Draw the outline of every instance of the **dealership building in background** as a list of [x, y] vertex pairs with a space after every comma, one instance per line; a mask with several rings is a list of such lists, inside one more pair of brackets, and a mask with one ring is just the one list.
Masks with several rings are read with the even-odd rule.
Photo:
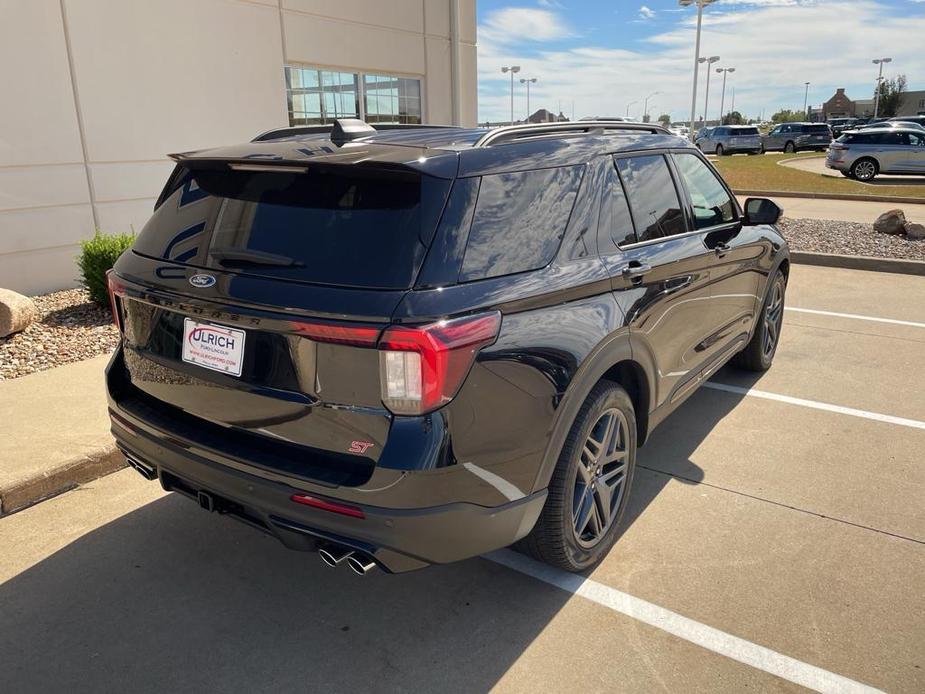
[[3, 86], [3, 105], [0, 109], [0, 286], [31, 295], [75, 285], [78, 244], [97, 228], [110, 233], [141, 230], [172, 167], [165, 154], [249, 140], [264, 130], [289, 124], [324, 123], [338, 117], [361, 117], [372, 123], [436, 123], [470, 125], [476, 124], [476, 0], [18, 0], [0, 2], [0, 82]]

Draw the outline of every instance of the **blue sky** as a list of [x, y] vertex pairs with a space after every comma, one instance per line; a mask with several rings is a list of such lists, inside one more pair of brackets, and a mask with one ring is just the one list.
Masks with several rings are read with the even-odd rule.
[[[675, 0], [478, 0], [479, 121], [501, 121], [510, 118], [510, 76], [501, 74], [501, 65], [521, 65], [522, 72], [515, 77], [537, 77], [531, 88], [531, 111], [543, 107], [571, 114], [573, 100], [576, 117], [614, 115], [641, 116], [644, 99], [650, 93], [649, 110], [654, 116], [670, 111], [673, 120], [689, 119], [696, 10], [680, 8]], [[735, 87], [735, 109], [755, 118], [763, 110], [766, 117], [781, 107], [802, 109], [805, 81], [810, 81], [809, 102], [817, 105], [829, 98], [837, 87], [845, 87], [851, 99], [871, 98], [877, 74], [872, 58], [887, 56], [894, 58], [883, 74], [906, 73], [910, 89], [925, 89], [925, 0], [719, 0], [705, 9], [701, 55], [722, 57], [716, 65], [737, 68], [729, 77], [725, 94], [727, 110]], [[719, 113], [722, 82], [714, 72], [711, 77], [708, 117], [715, 118]], [[522, 118], [527, 110], [525, 86], [515, 81], [515, 118]], [[701, 67], [697, 115], [704, 113], [704, 72]]]

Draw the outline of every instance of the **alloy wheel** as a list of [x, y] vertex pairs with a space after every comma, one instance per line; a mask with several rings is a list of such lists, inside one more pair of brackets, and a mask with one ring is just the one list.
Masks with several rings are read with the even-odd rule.
[[782, 322], [784, 299], [783, 280], [778, 278], [774, 283], [764, 314], [764, 324], [762, 350], [765, 357], [769, 359], [774, 353], [779, 338]]
[[581, 547], [588, 549], [600, 542], [614, 522], [625, 492], [628, 451], [627, 421], [624, 414], [616, 408], [611, 408], [602, 413], [592, 428], [582, 448], [579, 458], [573, 497], [572, 514], [573, 529], [578, 543]]
[[855, 178], [862, 181], [866, 181], [872, 179], [876, 173], [876, 168], [873, 162], [869, 160], [863, 160], [855, 164], [853, 173]]

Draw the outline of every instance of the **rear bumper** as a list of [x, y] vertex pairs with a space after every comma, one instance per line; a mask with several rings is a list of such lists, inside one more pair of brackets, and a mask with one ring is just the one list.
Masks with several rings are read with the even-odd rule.
[[[313, 489], [310, 495], [346, 503], [363, 511], [363, 518], [356, 518], [295, 503], [290, 497], [307, 491], [278, 477], [270, 479], [255, 468], [252, 473], [199, 454], [194, 447], [171, 432], [160, 432], [121, 407], [110, 391], [109, 406], [112, 432], [120, 449], [140, 467], [149, 469], [167, 491], [175, 491], [193, 499], [205, 491], [214, 501], [214, 510], [274, 536], [291, 549], [312, 551], [324, 543], [336, 543], [370, 555], [385, 570], [396, 573], [413, 570], [435, 563], [447, 563], [464, 559], [512, 544], [530, 532], [545, 502], [546, 490], [540, 491], [499, 506], [485, 506], [463, 502], [420, 508], [392, 508], [376, 505], [377, 494], [374, 489], [363, 495], [370, 503], [356, 503], [356, 492], [348, 499], [339, 499], [336, 486], [320, 493]], [[446, 474], [418, 478], [417, 484], [445, 485], [453, 481]], [[428, 473], [405, 472], [409, 475], [424, 475]]]

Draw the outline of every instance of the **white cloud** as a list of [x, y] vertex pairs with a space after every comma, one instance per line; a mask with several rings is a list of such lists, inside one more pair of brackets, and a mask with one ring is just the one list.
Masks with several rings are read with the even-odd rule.
[[571, 33], [566, 24], [557, 13], [546, 9], [508, 7], [490, 13], [483, 24], [479, 25], [479, 41], [499, 44], [523, 41], [547, 41], [569, 37]]
[[[925, 35], [925, 15], [900, 11], [877, 0], [804, 0], [793, 5], [782, 5], [779, 0], [725, 0], [707, 8], [704, 17], [701, 54], [722, 56], [717, 66], [737, 67], [727, 83], [726, 106], [735, 86], [737, 110], [756, 116], [762, 107], [767, 115], [781, 107], [802, 109], [804, 82], [810, 81], [810, 103], [817, 105], [831, 96], [837, 87], [846, 87], [851, 99], [871, 98], [877, 73], [869, 62], [874, 55], [885, 52], [893, 58], [888, 74], [906, 73], [910, 78], [909, 90], [924, 89], [925, 59], [919, 38]], [[650, 38], [640, 49], [603, 47], [585, 40], [566, 50], [537, 43], [497, 39], [497, 23], [487, 35], [482, 25], [479, 36], [479, 121], [508, 119], [510, 106], [510, 77], [500, 74], [500, 65], [521, 64], [525, 74], [539, 78], [531, 88], [531, 111], [543, 107], [557, 111], [559, 103], [569, 116], [573, 98], [577, 117], [588, 115], [624, 115], [628, 103], [637, 101], [629, 115], [641, 116], [643, 99], [654, 91], [661, 92], [650, 99], [650, 111], [655, 115], [670, 110], [674, 119], [683, 120], [690, 116], [695, 11], [673, 16], [678, 20], [671, 28]], [[545, 31], [561, 38], [573, 32], [556, 13], [544, 19]], [[715, 118], [719, 110], [721, 82], [712, 74], [708, 117]], [[525, 90], [518, 83], [515, 90], [515, 117], [522, 117], [526, 109]], [[697, 114], [703, 113], [704, 73], [701, 67]], [[743, 6], [724, 13], [721, 6], [736, 3]]]
[[646, 20], [651, 19], [655, 16], [656, 12], [645, 5], [642, 5], [639, 9], [639, 18]]

